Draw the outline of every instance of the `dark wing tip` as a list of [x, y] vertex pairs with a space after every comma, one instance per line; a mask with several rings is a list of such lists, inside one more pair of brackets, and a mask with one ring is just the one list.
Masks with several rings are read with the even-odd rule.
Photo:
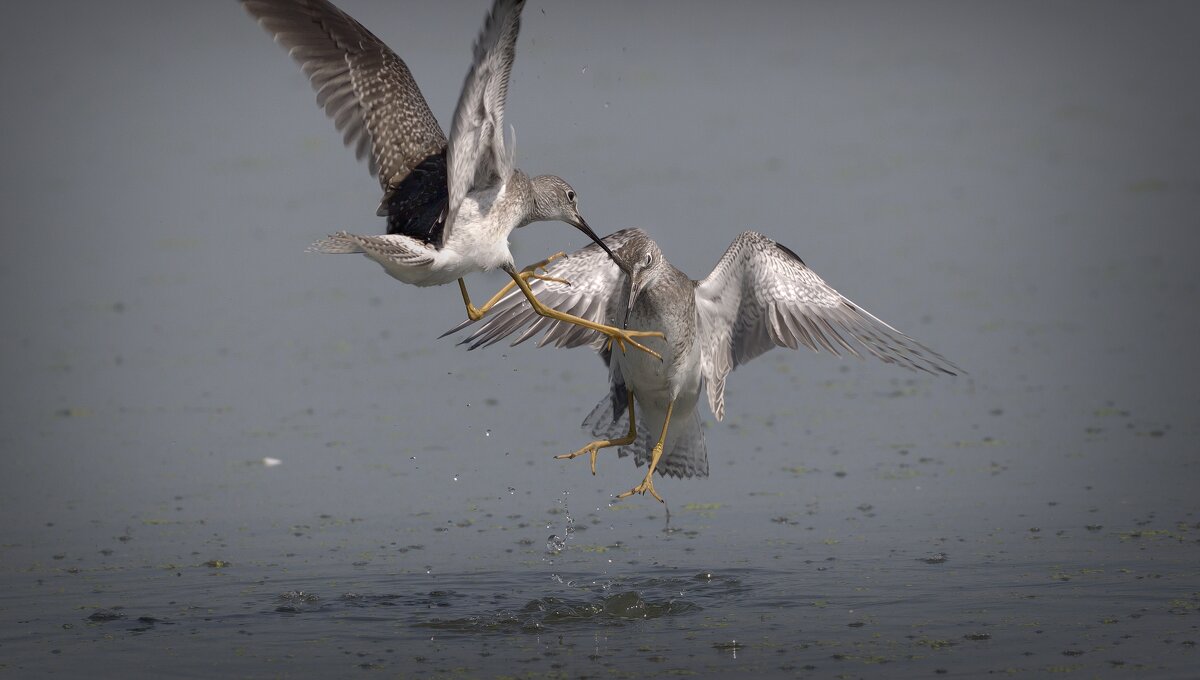
[[[457, 325], [438, 336], [438, 339], [441, 339], [460, 331], [474, 324], [474, 320], [468, 318]], [[468, 341], [464, 340], [456, 344], [464, 344]]]
[[784, 253], [801, 264], [807, 267], [803, 260], [793, 251], [787, 247], [777, 242], [774, 242], [776, 247]]

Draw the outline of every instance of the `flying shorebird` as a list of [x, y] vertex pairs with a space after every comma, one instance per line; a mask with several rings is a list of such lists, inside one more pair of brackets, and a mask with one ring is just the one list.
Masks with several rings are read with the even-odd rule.
[[[642, 483], [617, 497], [649, 493], [662, 502], [653, 485], [653, 472], [679, 477], [708, 476], [707, 451], [697, 408], [702, 385], [706, 385], [709, 405], [718, 421], [724, 417], [724, 382], [731, 371], [775, 346], [844, 352], [861, 358], [864, 353], [909, 369], [954, 375], [959, 369], [946, 359], [862, 309], [829, 286], [791, 250], [752, 230], [740, 233], [705, 280], [693, 281], [667, 261], [654, 240], [637, 228], [618, 231], [602, 239], [629, 267], [628, 274], [614, 264], [597, 245], [590, 245], [562, 258], [546, 269], [547, 278], [531, 284], [543, 303], [605, 324], [621, 323], [664, 332], [666, 340], [647, 341], [662, 354], [662, 362], [637, 354], [612, 353], [610, 343], [586, 329], [535, 316], [523, 299], [510, 293], [500, 300], [484, 323], [462, 342], [472, 349], [491, 344], [523, 329], [513, 346], [546, 331], [538, 346], [596, 346], [610, 371], [610, 392], [582, 423], [598, 439], [571, 453], [556, 456], [564, 460], [590, 453], [593, 475], [599, 449], [619, 446], [619, 456], [633, 455], [637, 465], [650, 464]], [[558, 277], [572, 281], [570, 287], [557, 282]], [[474, 323], [468, 320], [446, 334]]]
[[[474, 47], [474, 60], [464, 82], [447, 141], [406, 64], [376, 36], [327, 0], [240, 0], [245, 8], [301, 66], [317, 93], [317, 100], [360, 159], [367, 156], [370, 172], [378, 177], [384, 193], [376, 214], [387, 217], [387, 234], [375, 236], [340, 232], [314, 244], [309, 250], [328, 253], [361, 253], [380, 264], [395, 279], [422, 287], [458, 281], [469, 319], [478, 319], [516, 285], [539, 315], [598, 331], [624, 347], [624, 342], [650, 352], [635, 339], [648, 334], [608, 326], [548, 308], [535, 299], [526, 280], [542, 278], [535, 271], [556, 256], [517, 272], [507, 240], [513, 230], [536, 221], [560, 220], [577, 228], [611, 254], [579, 213], [576, 191], [556, 175], [530, 177], [515, 167], [504, 134], [504, 110], [524, 0], [496, 0]], [[480, 308], [472, 305], [463, 277], [469, 273], [501, 268], [514, 279]]]

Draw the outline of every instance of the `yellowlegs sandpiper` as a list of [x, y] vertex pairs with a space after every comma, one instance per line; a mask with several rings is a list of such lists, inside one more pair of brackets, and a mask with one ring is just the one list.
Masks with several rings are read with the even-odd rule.
[[[752, 230], [738, 235], [707, 278], [695, 282], [669, 263], [651, 237], [637, 228], [618, 231], [602, 239], [629, 267], [628, 273], [614, 265], [599, 247], [591, 245], [565, 256], [546, 269], [547, 278], [531, 285], [544, 304], [606, 324], [628, 323], [665, 333], [665, 340], [647, 341], [662, 354], [662, 361], [648, 361], [644, 355], [611, 353], [611, 345], [589, 330], [537, 317], [521, 298], [509, 293], [496, 304], [492, 315], [464, 341], [472, 349], [491, 344], [524, 328], [512, 345], [546, 331], [538, 345], [597, 347], [610, 370], [610, 392], [583, 422], [598, 439], [561, 459], [590, 454], [593, 475], [598, 449], [620, 445], [619, 456], [633, 455], [638, 465], [650, 464], [642, 483], [617, 498], [648, 492], [662, 502], [652, 483], [653, 472], [680, 477], [708, 475], [707, 452], [696, 405], [705, 384], [709, 405], [718, 420], [723, 419], [725, 379], [732, 370], [776, 346], [848, 353], [860, 358], [865, 354], [909, 369], [954, 375], [961, 368], [862, 309], [829, 286], [791, 250]], [[556, 278], [571, 280], [570, 287], [557, 282]], [[474, 323], [467, 321], [446, 334]]]
[[[387, 218], [387, 235], [359, 235], [340, 232], [312, 245], [311, 251], [330, 253], [362, 253], [379, 264], [395, 279], [423, 287], [458, 281], [469, 319], [478, 319], [516, 285], [541, 315], [601, 332], [623, 347], [625, 342], [653, 353], [633, 337], [657, 336], [582, 319], [545, 306], [535, 299], [527, 280], [541, 278], [535, 271], [549, 260], [517, 271], [507, 241], [512, 230], [536, 221], [559, 220], [576, 227], [597, 243], [601, 242], [579, 213], [576, 191], [560, 177], [548, 175], [530, 177], [514, 167], [511, 150], [505, 145], [504, 108], [524, 0], [496, 0], [475, 45], [474, 59], [463, 86], [447, 140], [405, 63], [377, 37], [327, 0], [241, 0], [244, 7], [298, 61], [317, 93], [317, 100], [361, 158], [367, 156], [371, 173], [378, 176], [384, 195], [376, 213]], [[499, 267], [514, 279], [480, 308], [472, 305], [463, 276]]]

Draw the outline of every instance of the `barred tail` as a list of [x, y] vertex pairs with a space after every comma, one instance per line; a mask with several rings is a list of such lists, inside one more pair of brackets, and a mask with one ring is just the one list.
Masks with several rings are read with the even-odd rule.
[[[680, 478], [707, 477], [709, 473], [706, 444], [698, 411], [694, 407], [690, 413], [679, 415], [671, 419], [663, 454], [656, 469], [660, 475]], [[638, 440], [633, 446], [623, 447], [617, 454], [622, 457], [632, 454], [638, 467], [650, 464], [651, 453], [659, 433], [650, 431], [639, 422]]]
[[315, 242], [306, 249], [306, 252], [316, 253], [339, 254], [362, 253], [364, 250], [356, 239], [350, 234], [344, 231], [341, 231], [331, 235], [327, 238]]
[[[694, 477], [707, 477], [709, 473], [706, 444], [698, 412], [694, 407], [690, 413], [677, 415], [670, 423], [662, 457], [656, 470], [661, 475], [681, 478]], [[595, 437], [612, 439], [625, 436], [629, 430], [627, 403], [624, 399], [614, 399], [615, 391], [599, 403], [582, 423]], [[644, 413], [638, 413], [637, 440], [632, 444], [618, 449], [618, 457], [632, 456], [639, 467], [649, 464], [652, 450], [661, 431], [661, 422], [648, 425], [643, 419]]]

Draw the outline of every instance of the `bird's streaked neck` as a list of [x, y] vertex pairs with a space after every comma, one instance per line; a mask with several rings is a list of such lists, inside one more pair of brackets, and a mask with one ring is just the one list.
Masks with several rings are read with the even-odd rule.
[[552, 219], [547, 213], [543, 206], [539, 204], [538, 195], [534, 183], [524, 172], [514, 169], [506, 185], [506, 189], [514, 198], [518, 196], [524, 198], [519, 202], [523, 207], [515, 228], [523, 227], [534, 222]]

